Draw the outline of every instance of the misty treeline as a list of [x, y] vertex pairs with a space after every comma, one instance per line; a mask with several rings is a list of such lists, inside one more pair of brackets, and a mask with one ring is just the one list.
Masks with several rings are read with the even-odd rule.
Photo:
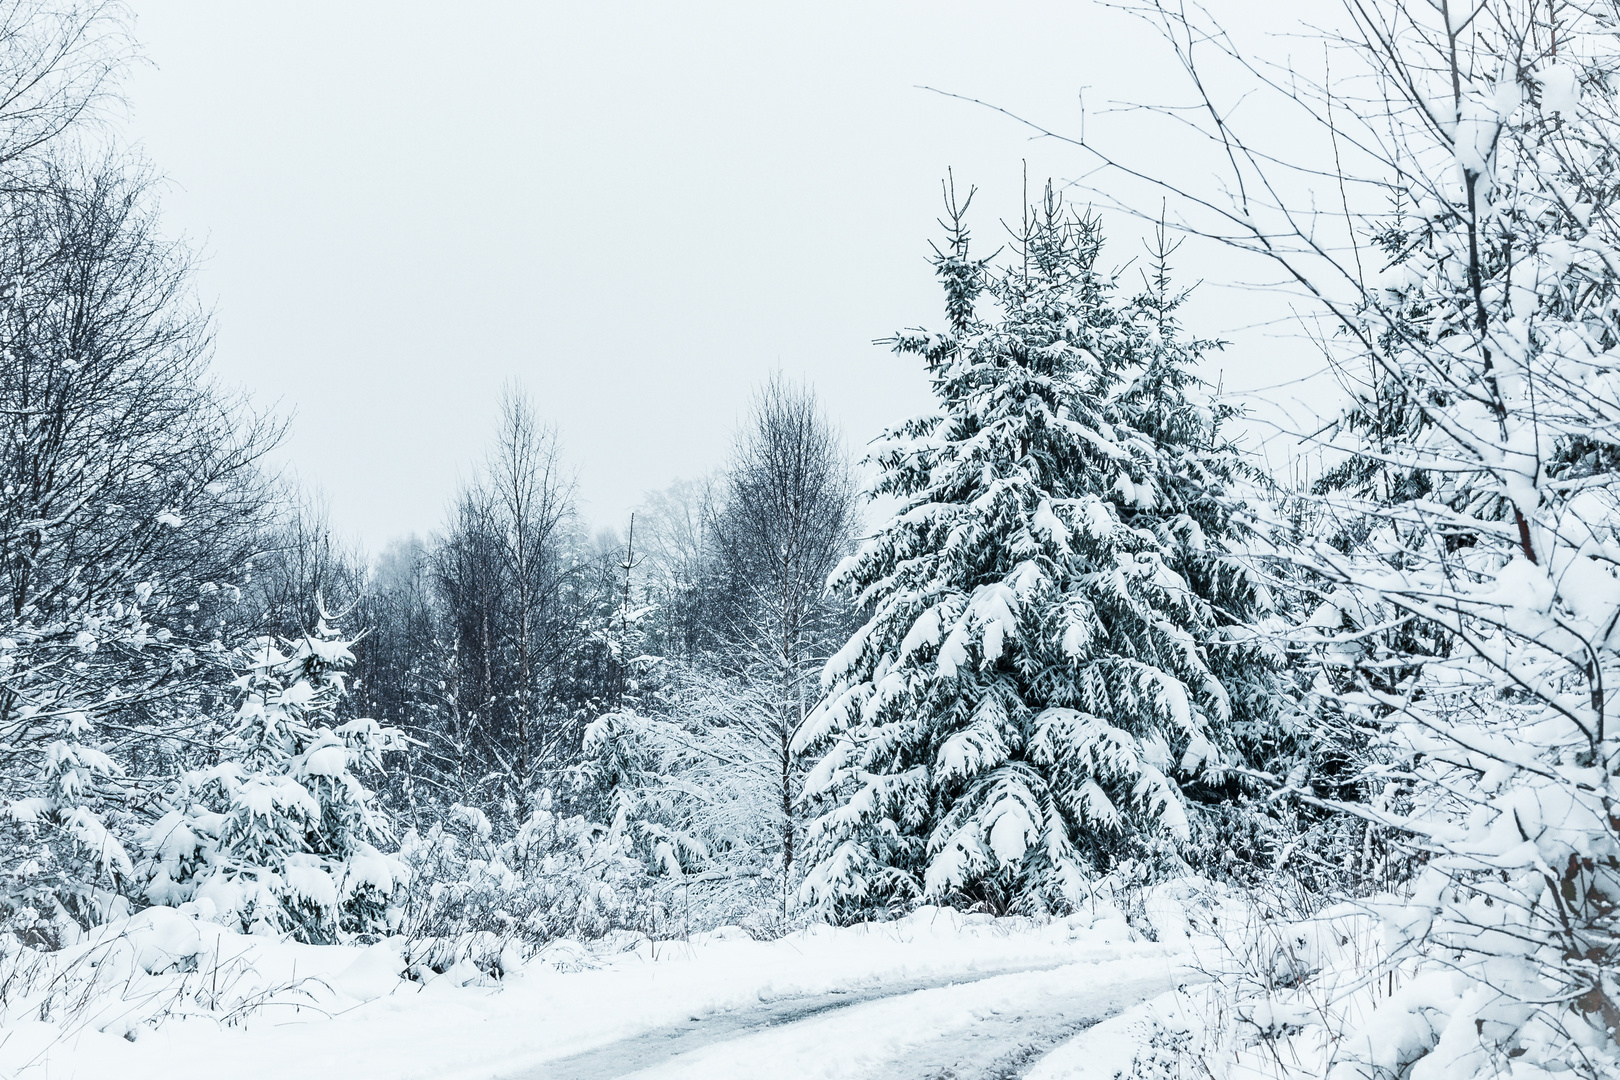
[[[850, 626], [851, 607], [823, 586], [857, 529], [856, 483], [842, 440], [809, 388], [778, 378], [763, 383], [715, 475], [653, 497], [620, 534], [590, 531], [578, 512], [572, 469], [556, 434], [516, 383], [503, 393], [488, 447], [468, 449], [475, 478], [450, 499], [441, 529], [369, 557], [335, 540], [321, 503], [268, 464], [285, 423], [211, 378], [212, 318], [195, 293], [193, 251], [159, 226], [161, 184], [143, 160], [118, 148], [108, 120], [131, 49], [127, 13], [116, 4], [21, 2], [0, 5], [0, 580], [0, 781], [5, 787], [3, 917], [31, 943], [56, 944], [135, 906], [168, 902], [246, 929], [322, 942], [401, 929], [406, 918], [509, 931], [516, 910], [529, 937], [655, 923], [661, 913], [646, 888], [659, 860], [720, 879], [784, 911], [799, 823], [799, 762], [789, 745], [815, 698], [818, 666]], [[723, 825], [700, 805], [704, 783], [724, 774], [737, 804]], [[667, 761], [685, 732], [695, 757], [681, 766]]]
[[819, 668], [855, 624], [851, 604], [824, 588], [829, 573], [850, 550], [860, 521], [854, 468], [839, 435], [810, 389], [776, 377], [757, 388], [724, 465], [710, 477], [657, 492], [618, 530], [590, 531], [576, 508], [574, 483], [555, 429], [539, 422], [534, 402], [513, 386], [502, 395], [497, 430], [472, 482], [457, 494], [439, 533], [395, 544], [372, 561], [334, 546], [318, 518], [301, 521], [286, 554], [302, 576], [279, 576], [281, 633], [292, 636], [321, 618], [308, 598], [316, 595], [360, 637], [346, 708], [397, 727], [409, 748], [389, 770], [383, 796], [401, 824], [420, 830], [471, 825], [474, 834], [513, 835], [538, 811], [584, 815], [656, 871], [673, 871], [687, 890], [713, 883], [743, 917], [762, 896], [782, 907], [802, 826], [799, 798], [801, 763], [791, 743], [817, 699]]
[[[512, 945], [631, 932], [659, 936], [732, 923], [768, 935], [809, 919], [882, 919], [928, 904], [1043, 918], [1077, 911], [1099, 892], [1186, 874], [1241, 885], [1294, 914], [1324, 898], [1377, 898], [1385, 943], [1350, 961], [1307, 935], [1250, 957], [1261, 994], [1289, 998], [1265, 1039], [1320, 1021], [1345, 1075], [1599, 1069], [1620, 1026], [1620, 734], [1606, 716], [1620, 682], [1620, 510], [1614, 479], [1620, 435], [1620, 88], [1613, 13], [1571, 1], [1353, 2], [1325, 45], [1353, 79], [1274, 78], [1199, 11], [1142, 3], [1200, 100], [1197, 121], [1231, 174], [1219, 199], [1079, 142], [1108, 174], [1154, 185], [1156, 227], [1139, 256], [1111, 263], [1100, 216], [1050, 186], [985, 244], [970, 194], [948, 178], [932, 262], [945, 299], [940, 321], [885, 342], [927, 376], [933, 407], [874, 440], [861, 475], [811, 388], [777, 377], [758, 386], [714, 475], [652, 494], [619, 531], [590, 528], [542, 392], [512, 384], [438, 530], [369, 556], [335, 541], [319, 504], [266, 466], [282, 424], [210, 381], [211, 322], [193, 294], [190, 249], [162, 233], [151, 172], [107, 146], [106, 105], [130, 50], [119, 8], [40, 2], [0, 3], [0, 588], [0, 780], [6, 791], [0, 899], [10, 929], [33, 943], [56, 944], [135, 906], [161, 903], [247, 931], [322, 942], [405, 934], [429, 966], [508, 964]], [[1180, 235], [1225, 243], [1280, 266], [1346, 399], [1305, 437], [1328, 465], [1307, 484], [1274, 477], [1236, 441], [1238, 415], [1199, 376], [1226, 346], [1189, 328], [1172, 268]], [[1320, 168], [1254, 142], [1206, 77], [1213, 66], [1300, 111], [1338, 161], [1336, 205], [1286, 194]]]

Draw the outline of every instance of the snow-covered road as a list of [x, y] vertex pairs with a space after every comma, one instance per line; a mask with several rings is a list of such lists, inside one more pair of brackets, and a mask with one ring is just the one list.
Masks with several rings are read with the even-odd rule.
[[1128, 975], [1115, 964], [1052, 964], [1020, 971], [898, 981], [864, 989], [787, 998], [656, 1029], [510, 1075], [510, 1080], [721, 1080], [725, 1078], [869, 1078], [877, 1080], [998, 1080], [1017, 1076], [1044, 1053], [1103, 1018], [1174, 987], [1176, 972], [1167, 965], [1147, 965], [1160, 970]]
[[[843, 928], [815, 925], [773, 941], [757, 941], [733, 927], [681, 941], [557, 942], [494, 985], [465, 984], [448, 974], [419, 982], [403, 981], [397, 943], [362, 948], [301, 946], [224, 934], [200, 935], [181, 917], [136, 916], [117, 938], [129, 956], [102, 966], [110, 973], [90, 1010], [60, 1003], [48, 1020], [18, 1020], [0, 1033], [0, 1080], [218, 1080], [607, 1080], [626, 1076], [647, 1080], [961, 1080], [1014, 1076], [1074, 1032], [1189, 978], [1186, 935], [1144, 942], [1110, 906], [1041, 923], [926, 909], [892, 922]], [[195, 1007], [229, 976], [241, 1005], [206, 1014]]]

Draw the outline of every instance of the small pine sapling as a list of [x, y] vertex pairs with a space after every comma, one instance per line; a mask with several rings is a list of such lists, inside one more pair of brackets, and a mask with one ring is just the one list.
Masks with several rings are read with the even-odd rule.
[[280, 646], [264, 638], [244, 652], [235, 725], [218, 764], [185, 773], [169, 796], [169, 809], [146, 834], [146, 896], [152, 903], [192, 905], [246, 931], [320, 944], [385, 933], [398, 916], [393, 900], [404, 866], [380, 850], [393, 838], [389, 821], [355, 771], [381, 769], [383, 753], [403, 748], [402, 734], [365, 717], [339, 723], [338, 708], [345, 691], [343, 671], [354, 661], [350, 646], [323, 617], [316, 632]]

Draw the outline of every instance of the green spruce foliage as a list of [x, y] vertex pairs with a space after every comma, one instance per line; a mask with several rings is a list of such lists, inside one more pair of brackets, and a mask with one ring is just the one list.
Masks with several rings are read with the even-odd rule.
[[1174, 849], [1191, 838], [1186, 784], [1218, 786], [1247, 729], [1274, 711], [1275, 663], [1242, 628], [1265, 611], [1267, 597], [1231, 555], [1246, 527], [1235, 456], [1219, 439], [1221, 411], [1207, 402], [1191, 369], [1214, 343], [1183, 340], [1162, 257], [1143, 297], [1118, 303], [1116, 282], [1097, 268], [1102, 235], [1097, 218], [1067, 211], [1049, 189], [1010, 257], [997, 264], [971, 256], [963, 202], [947, 193], [946, 243], [934, 260], [946, 299], [947, 330], [905, 332], [892, 341], [897, 352], [923, 360], [938, 409], [888, 432], [872, 459], [881, 471], [872, 493], [898, 501], [894, 515], [832, 577], [871, 616], [827, 666], [825, 695], [799, 742], [819, 758], [806, 787], [823, 811], [811, 829], [806, 899], [839, 918], [857, 917], [922, 898], [997, 910], [1064, 910], [1077, 902], [1094, 871], [1127, 852]]

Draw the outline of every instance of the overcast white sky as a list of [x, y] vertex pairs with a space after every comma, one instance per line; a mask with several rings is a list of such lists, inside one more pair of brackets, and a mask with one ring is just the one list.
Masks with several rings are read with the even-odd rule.
[[[1057, 3], [531, 3], [293, 2], [246, 4], [135, 0], [136, 32], [151, 63], [130, 80], [128, 132], [172, 183], [165, 219], [204, 250], [202, 290], [217, 309], [219, 374], [297, 416], [283, 456], [307, 484], [325, 490], [336, 527], [375, 551], [396, 535], [431, 530], [487, 440], [503, 380], [519, 378], [561, 433], [592, 523], [619, 526], [644, 492], [719, 466], [753, 386], [777, 368], [813, 381], [854, 447], [928, 403], [916, 366], [869, 342], [904, 326], [937, 323], [938, 293], [926, 262], [945, 169], [980, 187], [978, 230], [990, 246], [998, 217], [1017, 217], [1023, 157], [1033, 179], [1074, 177], [1087, 166], [1075, 149], [1037, 141], [1006, 118], [916, 88], [923, 83], [991, 100], [1077, 131], [1082, 87], [1091, 119], [1106, 100], [1162, 96], [1168, 68], [1152, 37], [1130, 19], [1085, 0]], [[1255, 316], [1257, 301], [1205, 288], [1195, 309], [1201, 333], [1234, 335], [1241, 345], [1221, 360], [1228, 387], [1269, 384], [1314, 362], [1232, 331]], [[1299, 8], [1276, 0], [1227, 4], [1239, 26], [1287, 28]], [[1199, 255], [1192, 273], [1221, 277], [1220, 258]], [[1114, 139], [1131, 140], [1131, 123], [1114, 117]]]

